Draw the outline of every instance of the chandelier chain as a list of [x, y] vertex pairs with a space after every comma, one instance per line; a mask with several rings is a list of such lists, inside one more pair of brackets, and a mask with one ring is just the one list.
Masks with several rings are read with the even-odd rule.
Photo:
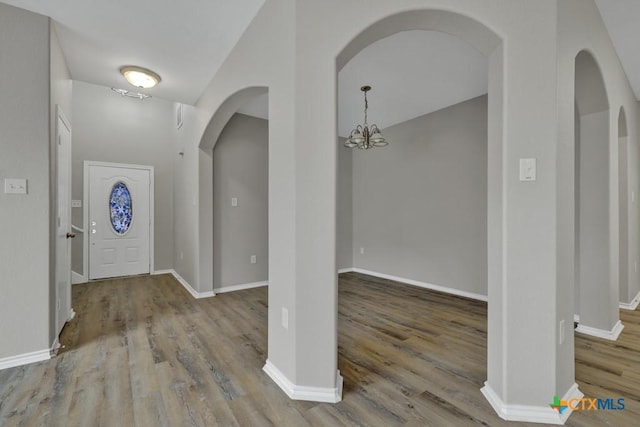
[[367, 97], [367, 93], [365, 90], [364, 95], [365, 104], [364, 111], [364, 126], [367, 126], [368, 123], [367, 118], [368, 102]]

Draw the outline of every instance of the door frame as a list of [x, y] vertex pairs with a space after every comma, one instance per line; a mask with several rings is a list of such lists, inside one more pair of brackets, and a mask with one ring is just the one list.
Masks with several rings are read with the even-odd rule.
[[[55, 144], [56, 150], [55, 157], [56, 167], [55, 177], [56, 181], [55, 210], [54, 216], [57, 218], [60, 210], [59, 199], [60, 156], [60, 120], [69, 132], [69, 146], [67, 152], [67, 168], [66, 172], [68, 181], [68, 214], [66, 227], [70, 233], [72, 230], [72, 211], [71, 207], [72, 191], [72, 127], [61, 106], [56, 103], [55, 110]], [[58, 284], [58, 259], [57, 246], [58, 232], [60, 228], [56, 220], [56, 228], [55, 257], [56, 257], [54, 277], [55, 283], [55, 342], [57, 342], [58, 337], [66, 323], [73, 318], [75, 314], [72, 306], [71, 289], [72, 284], [71, 261], [72, 257], [71, 248], [72, 244], [68, 237], [66, 240], [67, 244], [68, 270], [68, 275], [69, 281], [66, 295], [61, 294]], [[59, 302], [63, 297], [66, 301], [65, 307], [69, 309], [68, 313], [60, 314]], [[65, 317], [64, 322], [61, 320]]]
[[84, 160], [83, 173], [83, 228], [86, 232], [83, 235], [83, 275], [86, 281], [89, 281], [89, 235], [90, 231], [88, 213], [89, 215], [89, 169], [93, 166], [110, 167], [128, 169], [137, 169], [149, 171], [149, 178], [150, 182], [149, 195], [149, 274], [154, 274], [154, 226], [155, 222], [154, 217], [154, 166], [117, 163]]

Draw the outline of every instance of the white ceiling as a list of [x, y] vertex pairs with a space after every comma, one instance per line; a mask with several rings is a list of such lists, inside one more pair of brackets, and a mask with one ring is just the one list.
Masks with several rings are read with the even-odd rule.
[[[486, 57], [469, 44], [454, 36], [439, 32], [418, 30], [397, 33], [374, 43], [362, 50], [347, 63], [338, 75], [338, 135], [346, 137], [357, 124], [364, 124], [364, 98], [360, 88], [364, 85], [369, 85], [373, 88], [368, 94], [368, 124], [377, 124], [381, 129], [455, 104], [487, 93], [488, 65]], [[242, 106], [239, 112], [261, 118], [268, 119], [268, 98], [266, 94]]]
[[355, 125], [364, 123], [364, 101], [360, 86], [369, 85], [373, 88], [368, 94], [369, 107], [368, 112], [369, 125], [374, 123], [383, 128], [411, 119], [487, 93], [488, 75], [488, 64], [485, 56], [468, 43], [454, 36], [440, 32], [416, 30], [397, 33], [367, 46], [349, 61], [339, 73], [338, 82], [338, 132], [340, 136], [347, 136]]
[[[110, 87], [132, 88], [117, 71], [122, 65], [137, 65], [155, 70], [164, 79], [156, 88], [145, 91], [155, 97], [191, 104], [195, 103], [265, 0], [133, 0], [2, 0], [6, 3], [52, 17], [73, 79]], [[487, 63], [485, 57], [465, 42], [443, 33], [419, 31], [410, 31], [397, 34], [370, 45], [353, 58], [339, 74], [339, 133], [343, 136], [363, 120], [363, 101], [360, 86], [367, 83], [373, 87], [369, 95], [369, 121], [383, 128], [486, 93], [487, 77]], [[636, 95], [640, 98], [640, 57], [634, 48], [640, 37], [640, 0], [595, 0], [598, 6]], [[239, 111], [247, 114], [267, 118], [268, 99], [264, 95]]]
[[633, 89], [636, 99], [640, 99], [640, 55], [638, 52], [638, 41], [640, 41], [640, 1], [636, 0], [596, 0], [597, 5], [623, 67]]
[[52, 17], [73, 79], [111, 87], [136, 90], [124, 80], [117, 70], [124, 65], [136, 65], [151, 69], [161, 76], [162, 82], [155, 88], [144, 91], [150, 95], [173, 101], [194, 104], [260, 8], [265, 0], [108, 0], [2, 0], [5, 3]]

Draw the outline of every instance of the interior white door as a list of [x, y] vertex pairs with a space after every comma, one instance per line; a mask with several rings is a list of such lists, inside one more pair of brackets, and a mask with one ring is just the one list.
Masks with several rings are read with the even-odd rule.
[[70, 238], [75, 237], [71, 228], [71, 193], [70, 189], [71, 175], [71, 127], [58, 106], [57, 115], [56, 135], [57, 139], [56, 152], [57, 187], [57, 212], [55, 269], [56, 285], [56, 336], [60, 333], [66, 322], [70, 319], [72, 311], [71, 306], [71, 243]]
[[152, 173], [150, 167], [135, 167], [90, 165], [88, 173], [89, 183], [88, 229], [89, 235], [89, 279], [116, 277], [150, 273], [151, 199], [150, 185]]

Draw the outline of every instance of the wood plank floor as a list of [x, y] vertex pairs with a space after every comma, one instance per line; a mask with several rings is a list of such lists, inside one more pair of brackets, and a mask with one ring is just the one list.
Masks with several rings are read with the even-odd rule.
[[[73, 305], [78, 315], [66, 326], [61, 336], [62, 350], [50, 361], [0, 371], [0, 426], [353, 426], [357, 425], [388, 426], [511, 425], [498, 418], [480, 392], [486, 376], [486, 304], [353, 273], [340, 276], [339, 307], [339, 368], [344, 378], [343, 402], [333, 405], [289, 400], [262, 370], [267, 354], [267, 287], [241, 291], [195, 301], [170, 275], [146, 276], [73, 286]], [[624, 331], [616, 343], [579, 336], [576, 341], [576, 375], [581, 390], [589, 397], [625, 397], [625, 411], [574, 412], [568, 426], [640, 425], [640, 312], [621, 311]]]

